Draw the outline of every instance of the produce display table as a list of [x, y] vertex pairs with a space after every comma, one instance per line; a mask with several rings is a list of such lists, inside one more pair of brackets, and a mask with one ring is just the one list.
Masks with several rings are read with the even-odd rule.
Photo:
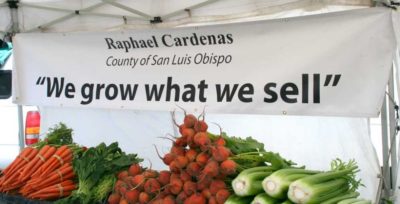
[[23, 197], [15, 195], [5, 194], [0, 193], [0, 204], [51, 204], [51, 202], [45, 201], [43, 201], [29, 200]]

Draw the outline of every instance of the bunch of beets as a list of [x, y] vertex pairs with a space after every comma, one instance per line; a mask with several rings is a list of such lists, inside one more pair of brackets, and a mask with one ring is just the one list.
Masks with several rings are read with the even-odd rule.
[[154, 204], [223, 204], [230, 195], [227, 182], [229, 176], [236, 174], [237, 163], [229, 159], [232, 153], [226, 146], [225, 141], [221, 135], [212, 141], [207, 132], [208, 126], [204, 119], [204, 113], [197, 118], [192, 114], [185, 114], [184, 121], [181, 125], [176, 124], [179, 128], [181, 136], [171, 139], [173, 144], [169, 152], [162, 157], [159, 155], [162, 160], [170, 169], [158, 172], [151, 170], [144, 170], [137, 166], [133, 167], [127, 172], [119, 175], [119, 179], [115, 186], [115, 193], [109, 197], [109, 203], [117, 203], [116, 200], [121, 201], [118, 203], [130, 203], [134, 204], [139, 203], [143, 204], [147, 203]]

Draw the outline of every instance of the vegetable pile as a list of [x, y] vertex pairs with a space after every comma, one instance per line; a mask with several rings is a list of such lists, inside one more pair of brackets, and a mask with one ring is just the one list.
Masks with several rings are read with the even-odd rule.
[[293, 163], [282, 158], [277, 154], [270, 152], [265, 152], [264, 145], [249, 137], [245, 139], [227, 136], [221, 132], [219, 136], [207, 132], [208, 126], [204, 119], [204, 113], [197, 118], [194, 115], [185, 113], [183, 123], [179, 125], [175, 121], [181, 136], [169, 138], [165, 137], [164, 138], [172, 141], [172, 146], [169, 152], [161, 156], [156, 147], [156, 151], [162, 161], [168, 166], [168, 170], [158, 172], [150, 169], [143, 169], [136, 165], [131, 166], [130, 171], [124, 171], [119, 174], [119, 179], [116, 183], [113, 194], [109, 197], [108, 202], [111, 204], [121, 203], [142, 204], [148, 203], [153, 204], [167, 204], [171, 203], [184, 204], [223, 204], [232, 193], [230, 185], [233, 178], [240, 172], [245, 169], [253, 167], [267, 168], [275, 170], [291, 166]]
[[301, 168], [295, 168], [291, 167], [278, 170], [271, 170], [267, 167], [257, 167], [244, 170], [233, 180], [232, 185], [235, 194], [227, 200], [226, 204], [244, 204], [248, 203], [255, 204], [297, 203], [298, 204], [340, 204], [347, 203], [370, 204], [371, 201], [356, 198], [360, 195], [356, 190], [361, 184], [360, 180], [357, 180], [355, 175], [359, 170], [354, 160], [351, 160], [347, 163], [337, 159], [332, 161], [331, 166], [331, 170], [326, 172], [320, 171], [308, 170]]
[[103, 143], [91, 148], [84, 148], [72, 142], [72, 130], [61, 123], [50, 130], [45, 139], [30, 147], [25, 148], [11, 164], [0, 173], [0, 192], [11, 194], [19, 194], [29, 199], [52, 200], [57, 204], [87, 204], [107, 202], [111, 204], [272, 204], [370, 204], [371, 201], [359, 198], [358, 187], [362, 186], [361, 181], [356, 179], [359, 168], [354, 160], [344, 162], [339, 159], [333, 160], [329, 171], [309, 170], [283, 158], [277, 153], [265, 151], [263, 144], [250, 137], [245, 138], [229, 136], [220, 129], [219, 134], [209, 134], [204, 112], [198, 117], [184, 112], [183, 124], [177, 124], [173, 113], [173, 119], [181, 135], [161, 137], [173, 142], [169, 151], [162, 156], [155, 145], [155, 151], [166, 166], [166, 170], [158, 171], [140, 166], [141, 159], [135, 154], [127, 154], [120, 149], [117, 142], [107, 145]]
[[56, 203], [80, 203], [84, 204], [93, 203], [103, 203], [108, 197], [113, 188], [114, 183], [116, 179], [116, 173], [127, 168], [133, 164], [139, 163], [142, 160], [138, 158], [136, 154], [126, 154], [118, 147], [118, 143], [113, 143], [108, 146], [103, 143], [97, 146], [88, 149], [73, 143], [72, 136], [72, 129], [66, 127], [65, 124], [60, 123], [50, 130], [43, 140], [30, 147], [26, 147], [8, 167], [1, 172], [0, 179], [0, 192], [10, 194], [19, 194], [29, 199], [48, 200], [56, 200]]
[[72, 143], [72, 130], [61, 123], [53, 128], [47, 136], [45, 141], [39, 143], [32, 147], [25, 148], [17, 157], [3, 172], [3, 174], [0, 178], [0, 192], [12, 193], [17, 192], [28, 198], [45, 200], [46, 199], [54, 199], [68, 196], [76, 188], [76, 184], [73, 180], [75, 176], [72, 167], [72, 160], [74, 156], [79, 154], [82, 150], [82, 148]]

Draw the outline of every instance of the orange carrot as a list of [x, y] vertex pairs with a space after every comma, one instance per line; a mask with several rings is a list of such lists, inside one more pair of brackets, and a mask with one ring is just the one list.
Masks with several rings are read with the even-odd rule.
[[36, 157], [35, 158], [35, 159], [30, 162], [29, 163], [24, 169], [24, 170], [19, 177], [19, 180], [23, 182], [26, 182], [37, 169], [49, 158], [55, 153], [56, 149], [55, 147], [52, 147], [48, 145], [45, 145], [40, 151]]
[[61, 168], [60, 169], [53, 172], [45, 179], [35, 184], [32, 185], [36, 188], [34, 189], [40, 189], [40, 188], [48, 186], [58, 182], [63, 181], [67, 179], [71, 179], [74, 175], [73, 168], [71, 165], [72, 164], [67, 163]]
[[23, 150], [12, 163], [3, 170], [3, 174], [7, 174], [11, 172], [13, 172], [11, 171], [21, 165], [24, 161], [26, 162], [28, 155], [32, 152], [34, 148], [30, 147], [28, 147], [24, 149]]
[[61, 196], [59, 192], [55, 193], [47, 193], [39, 195], [34, 196], [36, 197], [32, 197], [33, 199], [46, 200], [51, 200], [64, 197], [68, 197], [72, 192], [73, 191], [67, 191], [63, 192], [63, 196], [62, 194]]
[[[24, 157], [23, 158], [25, 159], [23, 159], [11, 169], [9, 169], [8, 173], [3, 175], [2, 179], [2, 183], [1, 186], [5, 187], [10, 184], [16, 182], [14, 181], [18, 180], [18, 177], [22, 169], [24, 169], [24, 168], [29, 161], [30, 160], [35, 157], [38, 151], [39, 150], [33, 149], [31, 151], [27, 150], [31, 153]], [[22, 159], [22, 156], [21, 157]]]
[[10, 184], [6, 186], [3, 186], [2, 191], [5, 192], [9, 192], [9, 191], [17, 189], [23, 186], [23, 183], [21, 183], [17, 181], [15, 182]]
[[54, 155], [49, 159], [54, 159], [52, 163], [42, 172], [41, 176], [45, 175], [64, 165], [65, 163], [69, 163], [72, 162], [73, 156], [72, 152], [69, 152], [69, 154], [61, 156], [55, 155]]
[[4, 181], [2, 185], [3, 187], [8, 185], [18, 180], [18, 176], [21, 175], [18, 173], [22, 171], [22, 169], [18, 172], [16, 172], [12, 174], [11, 175], [4, 178]]
[[45, 145], [39, 152], [35, 157], [35, 158], [28, 163], [24, 168], [19, 177], [19, 180], [23, 180], [25, 178], [23, 177], [28, 177], [31, 175], [26, 176], [28, 173], [40, 159], [40, 158], [44, 156], [42, 156], [50, 147], [49, 145]]
[[25, 167], [29, 162], [31, 160], [35, 157], [38, 152], [39, 151], [33, 148], [28, 149], [23, 152], [25, 153], [21, 153], [18, 159], [20, 159], [13, 167], [8, 169], [8, 173], [3, 175], [1, 185], [0, 192], [10, 191], [11, 190], [19, 188], [23, 183], [18, 181], [18, 176], [19, 178], [20, 174]]
[[[33, 186], [37, 186], [39, 183], [43, 183], [46, 180], [55, 180], [59, 182], [62, 180], [63, 174], [60, 172], [65, 172], [66, 169], [69, 169], [68, 172], [71, 171], [72, 173], [71, 163], [66, 163], [61, 167], [58, 169], [57, 169], [44, 177], [37, 177], [30, 179], [27, 183], [27, 185]], [[61, 178], [59, 179], [54, 179], [56, 178]]]
[[40, 158], [39, 162], [35, 164], [33, 168], [36, 169], [31, 173], [36, 172], [37, 169], [41, 167], [41, 165], [42, 165], [56, 152], [56, 148], [54, 147], [50, 147], [49, 150], [44, 153], [43, 158]]
[[[42, 189], [31, 194], [27, 196], [28, 198], [39, 199], [45, 199], [55, 198], [57, 197], [53, 197], [57, 195], [59, 197], [64, 197], [66, 192], [70, 192], [75, 189], [76, 189], [76, 187], [75, 183], [71, 180], [67, 180], [60, 183]], [[49, 197], [47, 196], [52, 195]]]
[[[38, 177], [40, 175], [44, 175], [46, 170], [46, 174], [47, 173], [51, 172], [51, 170], [47, 170], [51, 167], [55, 166], [60, 163], [62, 164], [58, 166], [53, 168], [52, 170], [56, 169], [57, 168], [63, 164], [64, 162], [62, 159], [63, 152], [69, 149], [67, 145], [62, 145], [64, 146], [59, 147], [55, 153], [55, 154], [51, 156], [51, 158], [46, 161], [32, 176], [34, 177]], [[61, 161], [56, 161], [59, 160]], [[68, 152], [70, 152], [69, 150]]]

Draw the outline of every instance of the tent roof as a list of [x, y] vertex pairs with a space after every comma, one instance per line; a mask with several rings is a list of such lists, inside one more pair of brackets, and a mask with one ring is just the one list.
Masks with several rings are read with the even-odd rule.
[[[237, 0], [233, 1], [229, 0], [194, 0], [190, 1], [176, 0], [150, 0], [146, 1], [140, 0], [19, 0], [17, 12], [12, 12], [9, 7], [9, 3], [5, 0], [0, 0], [0, 35], [11, 31], [28, 32], [63, 32], [86, 31], [111, 30], [165, 27], [175, 27], [177, 26], [207, 24], [219, 22], [225, 23], [251, 20], [268, 19], [293, 16], [297, 16], [345, 10], [372, 6], [371, 0], [321, 0], [317, 1], [311, 0]], [[160, 16], [162, 23], [152, 24], [151, 21]], [[19, 25], [13, 29], [12, 26], [13, 18]]]

